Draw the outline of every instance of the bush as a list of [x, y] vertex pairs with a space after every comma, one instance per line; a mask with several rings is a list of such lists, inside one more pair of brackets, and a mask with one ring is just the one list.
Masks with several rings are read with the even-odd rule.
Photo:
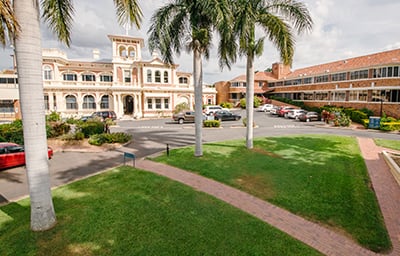
[[97, 134], [91, 135], [88, 141], [89, 144], [99, 146], [105, 143], [110, 143], [108, 144], [115, 143], [124, 143], [128, 142], [132, 138], [130, 134], [124, 133], [118, 132], [120, 133], [115, 133], [107, 134], [109, 133]]
[[52, 112], [48, 115], [46, 115], [46, 121], [51, 122], [56, 122], [61, 120], [60, 114], [54, 111]]
[[368, 119], [368, 115], [367, 114], [363, 112], [358, 110], [355, 110], [350, 113], [351, 120], [357, 123], [362, 124], [363, 122], [363, 120]]
[[400, 122], [382, 122], [381, 120], [380, 125], [380, 130], [385, 131], [393, 131], [400, 130]]
[[71, 129], [70, 125], [64, 122], [51, 122], [47, 124], [47, 136], [48, 138], [57, 137], [68, 133], [70, 130]]
[[[246, 117], [242, 119], [242, 122], [245, 127], [247, 127], [247, 117]], [[257, 126], [256, 125], [254, 121], [253, 122], [253, 127]]]
[[218, 120], [206, 120], [203, 122], [203, 126], [206, 127], [220, 127], [221, 122]]
[[220, 105], [221, 107], [230, 109], [233, 108], [233, 104], [229, 102], [222, 102]]
[[9, 124], [4, 124], [0, 125], [0, 140], [8, 142], [13, 142], [19, 144], [24, 144], [23, 131], [22, 120], [15, 120], [15, 121]]
[[85, 138], [89, 138], [92, 135], [96, 134], [100, 134], [104, 132], [104, 123], [98, 120], [92, 119], [85, 122], [83, 122], [77, 125], [78, 130], [83, 133]]
[[184, 102], [176, 105], [174, 110], [173, 113], [176, 114], [182, 112], [182, 111], [190, 109], [190, 106], [186, 103]]

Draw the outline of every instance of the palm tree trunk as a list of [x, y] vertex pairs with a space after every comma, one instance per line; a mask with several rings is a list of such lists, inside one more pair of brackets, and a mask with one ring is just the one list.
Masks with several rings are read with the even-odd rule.
[[45, 121], [44, 98], [42, 76], [42, 56], [41, 39], [39, 13], [39, 5], [37, 0], [26, 1], [18, 0], [14, 0], [14, 10], [21, 27], [21, 32], [19, 36], [15, 41], [15, 47], [17, 64], [20, 104], [23, 123], [24, 140], [26, 160], [26, 170], [30, 194], [31, 206], [31, 230], [38, 231], [46, 230], [54, 226], [56, 222], [56, 218], [51, 195], [48, 161], [47, 145]]
[[198, 157], [203, 155], [202, 148], [202, 132], [203, 118], [202, 107], [203, 103], [202, 98], [202, 63], [201, 54], [198, 49], [193, 49], [193, 69], [194, 85], [195, 107], [195, 151], [194, 156]]
[[254, 58], [252, 55], [248, 55], [247, 58], [246, 79], [246, 114], [247, 118], [246, 133], [246, 146], [249, 150], [253, 148], [253, 123], [254, 117], [253, 119], [254, 101]]

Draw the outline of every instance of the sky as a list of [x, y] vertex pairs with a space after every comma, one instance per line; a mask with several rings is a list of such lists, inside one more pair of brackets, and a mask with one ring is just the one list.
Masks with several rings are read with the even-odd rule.
[[[400, 17], [397, 12], [400, 8], [400, 0], [298, 0], [306, 4], [314, 23], [312, 31], [296, 36], [295, 53], [291, 70], [388, 50], [400, 48]], [[66, 52], [69, 59], [86, 59], [91, 58], [93, 49], [99, 49], [101, 58], [111, 59], [111, 43], [106, 35], [126, 35], [126, 30], [117, 23], [113, 1], [109, 0], [80, 0], [74, 2], [75, 13], [70, 48], [66, 47], [57, 41], [51, 31], [48, 30], [46, 24], [42, 24], [42, 48], [59, 48]], [[216, 35], [209, 60], [203, 60], [203, 81], [210, 84], [220, 81], [229, 80], [246, 73], [246, 58], [239, 58], [230, 70], [225, 67], [222, 71], [218, 64], [217, 50], [218, 44]], [[143, 38], [146, 46], [142, 49], [142, 57], [145, 61], [150, 60], [152, 55], [148, 49], [147, 34], [151, 17], [158, 8], [169, 2], [165, 0], [138, 0], [144, 15], [140, 31], [134, 26], [128, 31], [128, 35]], [[270, 68], [272, 64], [280, 61], [278, 53], [275, 46], [266, 40], [263, 54], [255, 60], [255, 70], [263, 70]], [[179, 64], [178, 71], [192, 72], [192, 55], [182, 51], [180, 56], [175, 56], [174, 63]], [[0, 70], [12, 68], [12, 47], [8, 44], [4, 49], [0, 49]], [[256, 36], [262, 36], [260, 32]]]

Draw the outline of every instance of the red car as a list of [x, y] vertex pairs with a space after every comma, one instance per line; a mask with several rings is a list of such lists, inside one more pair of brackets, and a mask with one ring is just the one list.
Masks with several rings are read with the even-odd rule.
[[[0, 142], [0, 169], [4, 169], [18, 166], [25, 165], [25, 158], [24, 147], [20, 145], [14, 143], [4, 142]], [[52, 148], [48, 147], [48, 156], [50, 160], [53, 156], [53, 152]]]

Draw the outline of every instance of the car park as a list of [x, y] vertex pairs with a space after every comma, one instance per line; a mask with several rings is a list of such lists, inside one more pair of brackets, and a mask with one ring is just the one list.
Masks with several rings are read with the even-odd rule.
[[214, 114], [214, 118], [215, 120], [226, 121], [237, 121], [241, 119], [241, 116], [239, 115], [226, 110], [222, 110], [220, 111], [219, 111]]
[[321, 118], [320, 114], [316, 112], [310, 111], [311, 112], [307, 112], [302, 114], [298, 116], [298, 120], [301, 121], [308, 122], [313, 121], [317, 121], [321, 120]]
[[270, 112], [271, 110], [274, 106], [273, 104], [264, 104], [260, 106], [259, 106], [256, 110], [260, 112]]
[[300, 115], [304, 113], [306, 113], [306, 111], [302, 109], [293, 109], [295, 110], [290, 110], [287, 114], [287, 118], [291, 119], [295, 119], [297, 120], [299, 116]]
[[[7, 142], [0, 142], [0, 170], [19, 166], [25, 165], [25, 156], [24, 147], [21, 145], [15, 143]], [[53, 155], [53, 149], [49, 147], [48, 148], [48, 158], [51, 159]]]

